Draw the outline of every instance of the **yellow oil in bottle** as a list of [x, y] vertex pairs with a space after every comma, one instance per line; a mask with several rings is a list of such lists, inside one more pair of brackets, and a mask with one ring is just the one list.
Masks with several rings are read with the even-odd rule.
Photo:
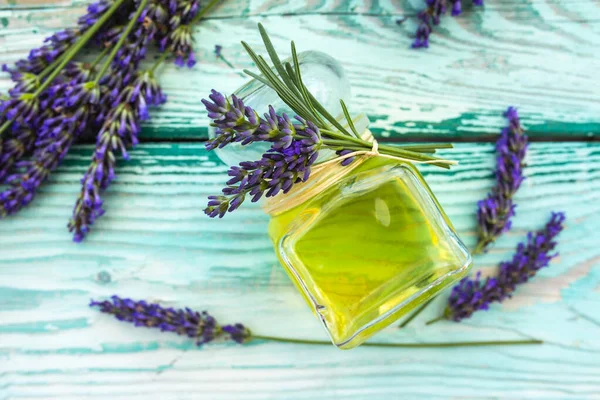
[[463, 276], [470, 262], [470, 256], [456, 235], [452, 226], [420, 174], [412, 165], [392, 163], [386, 160], [371, 159], [366, 161], [345, 177], [303, 204], [272, 217], [269, 230], [282, 264], [300, 291], [324, 324], [335, 344], [342, 348], [356, 347], [374, 333], [391, 323]]

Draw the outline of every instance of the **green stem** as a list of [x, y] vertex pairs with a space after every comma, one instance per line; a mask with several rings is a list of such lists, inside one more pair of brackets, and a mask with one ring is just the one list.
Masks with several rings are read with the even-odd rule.
[[[221, 59], [223, 62], [233, 70], [237, 70], [234, 65], [230, 62], [224, 57], [222, 55], [217, 57], [217, 58]], [[245, 78], [245, 76], [244, 74], [237, 71], [237, 74], [244, 78]]]
[[120, 6], [125, 0], [116, 0], [112, 5], [98, 20], [90, 29], [86, 31], [84, 35], [69, 49], [64, 58], [34, 94], [34, 98], [44, 91], [50, 84], [60, 73], [65, 66], [96, 33], [101, 27], [112, 15]]
[[164, 51], [159, 58], [149, 70], [150, 73], [153, 74], [157, 67], [163, 63], [169, 56], [170, 54], [166, 51]]
[[221, 0], [213, 0], [208, 4], [194, 17], [190, 23], [190, 25], [192, 25], [199, 21], [207, 12]]
[[413, 144], [404, 144], [397, 146], [407, 150], [416, 151], [427, 150], [446, 149], [450, 149], [454, 147], [451, 143], [428, 143], [426, 144], [417, 143]]
[[38, 73], [38, 77], [40, 80], [55, 69], [57, 65], [61, 62], [67, 54], [69, 52], [64, 52], [61, 56], [56, 59], [49, 65], [39, 74]]
[[13, 121], [14, 120], [8, 120], [1, 126], [0, 127], [0, 140], [1, 138], [2, 133], [10, 127]]
[[[437, 159], [431, 156], [424, 155], [408, 150], [404, 150], [396, 146], [383, 145], [379, 144], [379, 149], [384, 151], [388, 154], [393, 155], [403, 156], [409, 158], [421, 161], [432, 161]], [[330, 130], [322, 129], [322, 131], [325, 135], [335, 139], [347, 141], [355, 143], [360, 145], [366, 149], [372, 149], [373, 143], [347, 135], [335, 132]]]
[[[434, 153], [436, 148], [450, 148], [453, 146], [451, 144], [445, 145], [447, 144], [434, 144], [430, 145], [417, 146], [413, 145], [403, 145], [393, 146], [393, 148], [400, 151], [405, 150], [412, 152]], [[367, 148], [362, 144], [358, 144], [355, 142], [350, 144], [346, 139], [327, 139], [322, 139], [324, 144], [334, 146], [342, 146], [347, 149], [354, 150], [364, 150]], [[369, 150], [372, 146], [372, 143], [368, 142], [369, 144]], [[326, 135], [330, 136], [329, 134]]]
[[325, 135], [335, 139], [341, 140], [348, 141], [358, 144], [365, 148], [369, 149], [372, 147], [372, 143], [364, 140], [360, 139], [334, 131], [326, 129], [321, 129], [321, 130]]
[[393, 146], [380, 144], [378, 149], [387, 154], [394, 155], [402, 156], [408, 158], [420, 161], [434, 161], [439, 159], [434, 157], [408, 150], [404, 150], [396, 146]]
[[430, 325], [440, 321], [446, 318], [445, 317], [444, 315], [443, 315], [431, 320], [430, 320], [426, 322], [426, 325]]
[[[416, 161], [425, 161], [430, 162], [430, 164], [444, 168], [450, 168], [445, 162], [435, 162], [439, 158], [400, 148], [397, 146], [384, 145], [380, 144], [379, 149], [383, 153], [389, 155], [396, 156]], [[320, 129], [327, 136], [332, 138], [354, 143], [358, 144], [366, 150], [372, 148], [372, 143], [367, 141], [326, 129]]]
[[484, 240], [480, 240], [477, 244], [475, 248], [472, 252], [472, 255], [475, 255], [479, 254], [483, 251], [486, 246], [486, 244]]
[[403, 328], [406, 326], [424, 310], [436, 297], [433, 297], [420, 306], [417, 310], [413, 313], [404, 321], [399, 325], [399, 328]]
[[111, 64], [119, 49], [120, 49], [132, 30], [145, 7], [148, 1], [149, 0], [142, 0], [137, 9], [135, 13], [132, 17], [126, 28], [122, 33], [118, 41], [113, 48], [107, 59], [102, 66], [100, 71], [97, 75], [94, 83], [97, 84], [107, 71]]
[[[421, 343], [365, 343], [360, 346], [367, 347], [391, 347], [414, 348], [432, 348], [482, 346], [524, 345], [535, 344], [542, 344], [544, 341], [533, 339], [527, 339], [529, 340], [485, 341], [457, 342], [443, 342]], [[315, 345], [331, 345], [330, 341], [307, 340], [259, 335], [252, 335], [250, 339], [255, 339], [264, 340], [287, 343]]]
[[106, 55], [108, 53], [109, 47], [105, 47], [103, 50], [95, 59], [90, 65], [90, 69], [93, 70]]
[[[324, 144], [328, 146], [341, 146], [347, 149], [354, 150], [368, 150], [364, 147], [366, 146], [359, 145], [352, 143], [347, 143], [349, 142], [345, 140], [331, 139], [322, 139], [323, 143]], [[301, 137], [298, 135], [294, 137]]]

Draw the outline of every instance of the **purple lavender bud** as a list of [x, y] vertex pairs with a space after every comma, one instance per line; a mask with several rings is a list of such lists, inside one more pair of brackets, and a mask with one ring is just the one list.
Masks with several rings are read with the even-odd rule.
[[168, 40], [168, 49], [175, 54], [175, 65], [182, 67], [187, 64], [191, 68], [195, 63], [192, 46], [193, 42], [191, 26], [185, 24], [181, 24], [172, 30]]
[[[344, 166], [350, 165], [355, 159], [355, 157], [348, 157], [350, 158], [345, 158], [345, 159], [341, 161], [341, 165]], [[354, 151], [350, 150], [344, 149], [346, 150], [342, 150], [336, 151], [336, 154], [341, 157], [351, 153]]]
[[419, 15], [421, 22], [418, 28], [417, 28], [415, 41], [411, 44], [413, 48], [428, 48], [428, 42], [429, 36], [432, 30], [431, 28], [429, 14], [422, 11]]
[[190, 51], [187, 59], [186, 65], [188, 68], [192, 68], [196, 63], [196, 60], [194, 56], [194, 52], [192, 51]]
[[208, 111], [208, 115], [213, 121], [212, 126], [216, 127], [216, 137], [206, 143], [206, 149], [211, 150], [218, 147], [221, 148], [232, 142], [241, 142], [244, 146], [260, 139], [265, 133], [257, 130], [263, 122], [252, 108], [245, 106], [242, 100], [233, 95], [230, 101], [220, 93], [213, 89], [209, 98], [211, 100], [203, 99], [202, 101]]
[[500, 302], [513, 294], [519, 284], [525, 283], [536, 274], [538, 270], [549, 265], [550, 260], [558, 255], [554, 250], [557, 244], [555, 238], [564, 229], [565, 213], [552, 213], [550, 221], [546, 224], [545, 228], [537, 232], [530, 232], [527, 237], [527, 241], [519, 244], [512, 260], [500, 264], [500, 271], [497, 277], [489, 277], [482, 280], [479, 272], [474, 279], [465, 278], [454, 287], [444, 314], [447, 319], [458, 321], [471, 316], [475, 311], [488, 309], [489, 304], [493, 302]]
[[[242, 162], [239, 166], [234, 166], [228, 171], [228, 175], [232, 177], [227, 183], [228, 187], [224, 188], [222, 196], [211, 196], [205, 212], [210, 217], [223, 217], [227, 211], [231, 212], [238, 208], [244, 200], [246, 195], [252, 196], [252, 202], [258, 201], [262, 196], [271, 197], [275, 196], [281, 192], [287, 193], [297, 183], [306, 181], [310, 175], [310, 166], [316, 161], [322, 142], [318, 128], [311, 122], [297, 117], [302, 125], [293, 125], [289, 117], [284, 114], [279, 117], [271, 106], [264, 119], [260, 119], [260, 125], [251, 136], [252, 141], [264, 141], [273, 143], [270, 150], [258, 161], [250, 162]], [[218, 130], [215, 139], [208, 144], [206, 148], [212, 148], [225, 145], [233, 140], [235, 132], [232, 128]], [[231, 108], [239, 110], [246, 109], [245, 113], [236, 124], [249, 123], [243, 117], [248, 114], [257, 115], [253, 110], [244, 107], [241, 101], [235, 101]], [[223, 105], [223, 99], [215, 94], [214, 103], [204, 102], [210, 112], [216, 112], [219, 104]], [[229, 111], [225, 115], [224, 119], [215, 120], [214, 124], [223, 125], [228, 120], [240, 114]]]
[[221, 330], [228, 333], [233, 340], [238, 343], [242, 344], [250, 338], [251, 334], [250, 330], [243, 325], [239, 323], [232, 325], [224, 325]]
[[461, 0], [454, 0], [453, 3], [451, 15], [453, 16], [457, 16], [461, 14], [462, 12], [462, 7]]
[[[110, 109], [106, 110], [106, 116], [103, 122], [103, 127], [99, 133], [95, 152], [90, 165], [82, 181], [82, 188], [73, 210], [73, 215], [68, 225], [69, 230], [74, 234], [73, 239], [77, 242], [82, 241], [95, 221], [104, 214], [103, 202], [99, 193], [108, 187], [115, 177], [115, 164], [116, 160], [115, 151], [120, 151], [123, 158], [128, 160], [129, 156], [127, 149], [138, 144], [139, 122], [148, 118], [148, 104], [157, 105], [162, 103], [165, 98], [159, 85], [150, 71], [145, 71], [134, 75], [132, 82], [118, 91], [118, 95]], [[90, 95], [88, 100], [92, 101], [96, 99], [95, 95]]]

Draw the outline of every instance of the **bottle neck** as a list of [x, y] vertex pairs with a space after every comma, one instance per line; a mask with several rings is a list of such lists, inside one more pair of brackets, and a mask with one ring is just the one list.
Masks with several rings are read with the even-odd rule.
[[[294, 186], [287, 194], [268, 198], [264, 203], [263, 208], [266, 213], [272, 216], [278, 215], [297, 207], [321, 193], [337, 182], [349, 175], [366, 161], [373, 157], [373, 155], [367, 154], [357, 156], [354, 161], [346, 166], [341, 165], [341, 162], [334, 162], [328, 161], [324, 163], [328, 165], [318, 165], [313, 166], [309, 181]], [[366, 128], [361, 136], [364, 139], [371, 142], [375, 140], [370, 130]]]

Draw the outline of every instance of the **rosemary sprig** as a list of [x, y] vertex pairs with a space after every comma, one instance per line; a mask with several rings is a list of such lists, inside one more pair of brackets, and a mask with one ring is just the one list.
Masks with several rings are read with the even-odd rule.
[[[303, 82], [299, 60], [294, 42], [291, 42], [292, 64], [282, 62], [269, 37], [264, 27], [259, 22], [258, 26], [263, 42], [273, 66], [269, 66], [265, 59], [254, 51], [245, 41], [241, 43], [258, 68], [259, 73], [243, 70], [247, 75], [263, 83], [274, 90], [285, 104], [286, 104], [300, 117], [315, 124], [321, 132], [324, 140], [342, 140], [349, 143], [350, 147], [344, 147], [356, 151], [369, 151], [374, 144], [361, 138], [353, 123], [350, 113], [344, 102], [340, 99], [341, 106], [349, 129], [344, 126], [340, 121], [328, 112], [325, 108], [310, 92]], [[425, 162], [448, 169], [453, 162], [432, 156], [436, 149], [443, 148], [452, 148], [451, 144], [442, 144], [414, 145], [402, 146], [379, 145], [380, 153], [417, 162]]]

